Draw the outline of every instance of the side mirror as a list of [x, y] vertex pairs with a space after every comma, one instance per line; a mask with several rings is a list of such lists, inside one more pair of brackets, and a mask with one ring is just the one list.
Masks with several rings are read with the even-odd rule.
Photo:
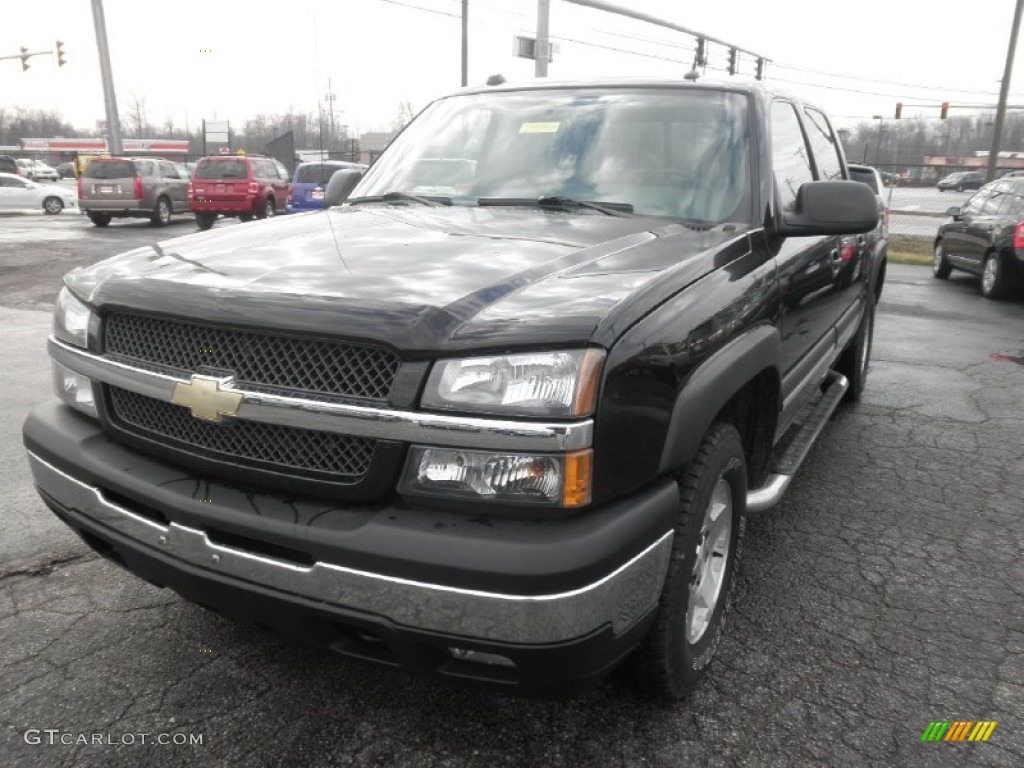
[[799, 236], [857, 234], [867, 232], [876, 227], [879, 221], [878, 197], [868, 186], [856, 181], [818, 181], [801, 184], [795, 202], [795, 211], [783, 215], [777, 232], [784, 236]]
[[958, 220], [960, 218], [961, 210], [959, 206], [954, 206], [947, 209], [945, 213], [947, 216], [951, 216], [954, 220]]
[[325, 194], [325, 207], [337, 206], [344, 202], [361, 179], [363, 175], [362, 171], [355, 169], [342, 169], [334, 172], [328, 182]]

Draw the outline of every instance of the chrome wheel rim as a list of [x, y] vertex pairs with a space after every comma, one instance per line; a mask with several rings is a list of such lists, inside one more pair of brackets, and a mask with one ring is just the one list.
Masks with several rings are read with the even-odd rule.
[[266, 217], [273, 217], [276, 213], [274, 204], [269, 201], [266, 204], [265, 209]]
[[60, 211], [63, 207], [61, 202], [55, 198], [51, 198], [46, 201], [45, 205], [45, 209], [50, 213], [56, 213]]
[[998, 262], [996, 256], [990, 256], [984, 264], [982, 280], [983, 288], [986, 293], [990, 293], [995, 285], [998, 278]]
[[170, 208], [166, 202], [162, 201], [158, 204], [158, 214], [159, 220], [163, 223], [169, 223], [171, 216]]
[[728, 481], [721, 477], [716, 484], [705, 512], [697, 542], [695, 563], [690, 579], [686, 626], [687, 641], [691, 644], [697, 643], [706, 633], [721, 596], [730, 552], [732, 513], [732, 490]]

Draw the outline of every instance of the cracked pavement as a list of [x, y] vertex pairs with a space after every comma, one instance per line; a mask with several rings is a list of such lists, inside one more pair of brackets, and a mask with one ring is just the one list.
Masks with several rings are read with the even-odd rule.
[[[42, 313], [0, 309], [0, 321], [17, 333], [24, 366], [2, 371], [17, 412], [0, 418], [0, 516], [7, 532], [0, 546], [0, 707], [2, 764], [22, 766], [138, 765], [400, 766], [1018, 766], [1024, 764], [1024, 369], [1024, 300], [988, 302], [966, 275], [936, 282], [926, 268], [892, 266], [879, 310], [872, 369], [864, 402], [839, 408], [778, 508], [749, 520], [730, 622], [710, 677], [686, 701], [670, 706], [645, 700], [624, 671], [580, 698], [555, 701], [533, 700], [430, 680], [305, 648], [232, 622], [149, 585], [91, 554], [44, 508], [31, 487], [17, 429], [30, 404], [50, 395], [43, 341], [49, 321]], [[25, 730], [50, 728], [73, 734], [202, 733], [202, 746], [25, 744]], [[998, 720], [988, 743], [922, 743], [919, 736], [931, 720]], [[46, 289], [25, 290], [45, 305]]]

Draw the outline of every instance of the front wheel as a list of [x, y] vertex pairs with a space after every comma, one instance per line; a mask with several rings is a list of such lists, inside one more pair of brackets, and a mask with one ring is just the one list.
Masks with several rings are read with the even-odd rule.
[[49, 196], [43, 202], [43, 208], [46, 214], [54, 215], [60, 213], [64, 207], [63, 201], [59, 198], [54, 196]]
[[679, 476], [680, 507], [674, 532], [671, 560], [654, 621], [649, 633], [636, 651], [632, 661], [636, 675], [648, 692], [665, 699], [674, 700], [681, 698], [703, 678], [715, 654], [722, 637], [733, 586], [733, 577], [741, 548], [747, 488], [746, 468], [741, 437], [732, 425], [718, 421], [705, 435], [695, 457]]
[[991, 252], [985, 258], [982, 275], [982, 295], [990, 299], [999, 299], [1005, 297], [1009, 291], [1009, 277], [1006, 273], [1000, 254], [996, 252]]
[[933, 275], [939, 279], [947, 279], [951, 273], [952, 268], [947, 259], [942, 241], [938, 241], [935, 246], [933, 261]]

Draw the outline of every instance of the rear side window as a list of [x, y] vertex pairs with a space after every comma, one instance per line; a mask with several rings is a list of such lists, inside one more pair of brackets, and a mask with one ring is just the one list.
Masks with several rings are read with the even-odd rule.
[[862, 171], [858, 169], [850, 168], [849, 171], [850, 179], [856, 181], [860, 182], [870, 187], [875, 193], [880, 193], [877, 182], [877, 177], [873, 172], [867, 171]]
[[808, 150], [795, 108], [791, 103], [775, 101], [771, 109], [772, 145], [773, 168], [781, 212], [794, 212], [797, 193], [802, 184], [813, 181], [813, 174]]
[[86, 169], [83, 177], [95, 179], [107, 179], [130, 178], [135, 176], [135, 166], [131, 161], [125, 160], [93, 160]]
[[196, 170], [194, 177], [200, 179], [248, 179], [248, 167], [245, 159], [219, 159], [202, 162]]
[[805, 114], [808, 119], [805, 122], [810, 142], [818, 168], [818, 180], [837, 180], [842, 179], [842, 166], [836, 140], [826, 117], [818, 110], [811, 108], [805, 108]]

